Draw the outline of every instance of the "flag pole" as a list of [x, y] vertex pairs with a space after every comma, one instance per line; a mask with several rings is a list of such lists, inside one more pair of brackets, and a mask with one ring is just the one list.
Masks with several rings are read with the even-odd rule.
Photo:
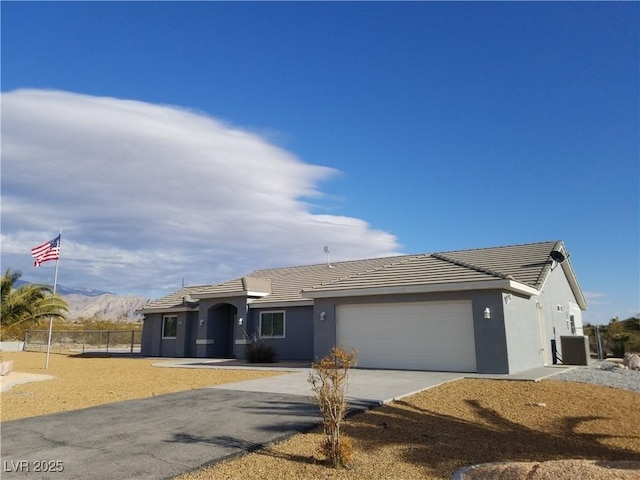
[[[48, 369], [49, 363], [49, 358], [51, 345], [53, 322], [53, 316], [50, 316], [49, 329], [48, 335], [47, 350], [45, 366], [45, 369]], [[57, 287], [58, 269], [59, 259], [61, 248], [61, 227], [59, 233], [58, 253], [58, 257], [56, 260], [56, 264], [54, 276], [53, 292], [53, 296], [55, 296]]]

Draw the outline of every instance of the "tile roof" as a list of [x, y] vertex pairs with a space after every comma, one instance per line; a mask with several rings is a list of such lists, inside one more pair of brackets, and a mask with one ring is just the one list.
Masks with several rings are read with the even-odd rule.
[[482, 281], [500, 279], [510, 279], [538, 289], [551, 264], [549, 254], [556, 247], [560, 247], [562, 242], [544, 242], [542, 243], [437, 253], [408, 257], [406, 261], [385, 265], [375, 271], [359, 273], [327, 284], [314, 286], [307, 292], [334, 291], [381, 287], [397, 287]]
[[[336, 262], [330, 265], [321, 264], [268, 269], [255, 271], [245, 277], [267, 278], [271, 280], [271, 293], [266, 297], [255, 300], [254, 303], [275, 303], [287, 301], [298, 301], [309, 300], [301, 295], [301, 291], [316, 285], [345, 277], [354, 273], [371, 270], [385, 264], [408, 258], [406, 256], [387, 257], [363, 260]], [[238, 294], [243, 291], [243, 276], [229, 281], [211, 285], [187, 287], [177, 292], [157, 300], [152, 301], [145, 305], [144, 310], [169, 308], [178, 306], [183, 295], [188, 294], [196, 297], [221, 296]]]
[[441, 256], [456, 262], [464, 263], [474, 266], [471, 268], [489, 269], [514, 278], [515, 280], [535, 288], [541, 287], [547, 272], [551, 267], [550, 252], [555, 249], [564, 249], [563, 243], [559, 241], [546, 242], [469, 250], [442, 252]]
[[[246, 277], [271, 280], [271, 291], [268, 295], [255, 298], [252, 303], [266, 306], [285, 302], [310, 301], [309, 293], [381, 287], [394, 287], [472, 282], [500, 279], [510, 279], [536, 289], [540, 288], [551, 266], [550, 252], [555, 249], [565, 249], [561, 241], [544, 242], [509, 246], [443, 252], [430, 254], [409, 255], [340, 262], [329, 265], [321, 264], [259, 270], [251, 273]], [[214, 285], [185, 288], [166, 297], [147, 304], [143, 310], [155, 310], [170, 307], [180, 307], [183, 296], [190, 295], [194, 298], [245, 294], [243, 285], [254, 284], [259, 285], [265, 282], [247, 282], [245, 276]]]
[[198, 301], [194, 299], [190, 296], [198, 291], [203, 287], [189, 286], [190, 287], [185, 287], [178, 291], [159, 299], [150, 301], [143, 307], [139, 310], [144, 311], [150, 308], [153, 309], [184, 308], [198, 308]]
[[[247, 277], [271, 278], [271, 293], [267, 296], [254, 300], [253, 303], [265, 304], [308, 300], [301, 292], [312, 287], [317, 284], [325, 283], [343, 278], [358, 272], [373, 270], [389, 263], [394, 263], [407, 257], [386, 257], [373, 259], [349, 261], [332, 263], [330, 267], [327, 263], [313, 265], [288, 267], [260, 270], [250, 273]], [[217, 295], [229, 288], [229, 284], [238, 285], [243, 279], [235, 279], [230, 282], [214, 285], [198, 292], [198, 296]]]

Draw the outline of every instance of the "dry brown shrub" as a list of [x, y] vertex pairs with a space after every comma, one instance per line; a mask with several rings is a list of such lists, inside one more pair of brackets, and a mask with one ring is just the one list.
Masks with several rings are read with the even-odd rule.
[[341, 433], [341, 424], [348, 408], [346, 397], [348, 389], [348, 377], [349, 369], [357, 364], [357, 352], [353, 350], [348, 352], [341, 348], [334, 346], [330, 354], [312, 364], [312, 371], [309, 375], [309, 380], [319, 405], [323, 419], [325, 441], [322, 446], [321, 450], [334, 468], [345, 467], [353, 457], [353, 447], [350, 440]]

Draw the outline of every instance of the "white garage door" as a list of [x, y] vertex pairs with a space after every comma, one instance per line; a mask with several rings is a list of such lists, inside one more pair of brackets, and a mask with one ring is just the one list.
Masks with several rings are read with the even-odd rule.
[[337, 309], [337, 344], [349, 348], [356, 348], [358, 352], [358, 366], [372, 368], [430, 370], [476, 372], [475, 348], [471, 301], [446, 301], [442, 302], [426, 302], [358, 305], [340, 305]]

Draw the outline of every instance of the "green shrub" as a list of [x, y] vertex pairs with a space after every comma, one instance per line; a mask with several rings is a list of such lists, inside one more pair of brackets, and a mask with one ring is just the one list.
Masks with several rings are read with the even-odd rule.
[[625, 352], [636, 353], [640, 352], [640, 333], [632, 332], [629, 337], [629, 340], [624, 344]]
[[626, 350], [625, 347], [625, 343], [629, 340], [630, 336], [622, 334], [616, 334], [611, 336], [611, 351], [614, 357], [621, 358], [624, 356]]
[[248, 363], [275, 363], [277, 360], [277, 353], [274, 346], [265, 342], [262, 338], [254, 338], [252, 342], [246, 346], [246, 359]]

